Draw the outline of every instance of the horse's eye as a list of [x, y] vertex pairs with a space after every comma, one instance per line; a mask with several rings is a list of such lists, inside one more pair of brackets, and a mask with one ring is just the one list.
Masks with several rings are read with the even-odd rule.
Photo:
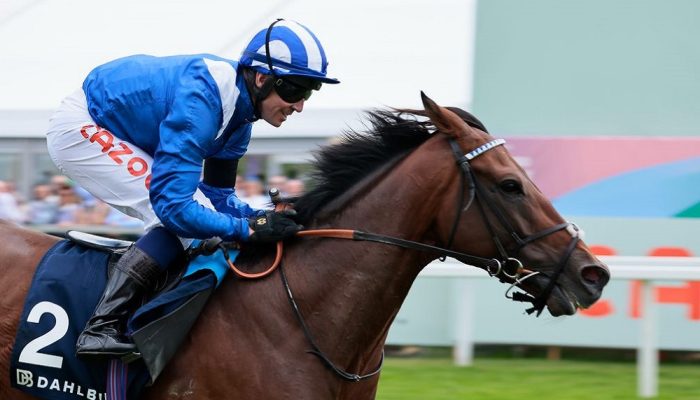
[[513, 179], [506, 179], [499, 184], [500, 189], [505, 193], [510, 194], [523, 194], [522, 186], [521, 186], [519, 182]]

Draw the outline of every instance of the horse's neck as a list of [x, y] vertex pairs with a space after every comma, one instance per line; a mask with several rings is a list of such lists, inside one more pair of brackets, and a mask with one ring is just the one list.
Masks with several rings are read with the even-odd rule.
[[[309, 326], [325, 327], [318, 331], [320, 342], [333, 352], [333, 357], [348, 367], [365, 368], [382, 346], [390, 325], [404, 300], [418, 273], [431, 259], [431, 255], [384, 244], [326, 239], [310, 239], [299, 243], [291, 249], [285, 262], [299, 269], [289, 272], [292, 289], [303, 299], [302, 310], [308, 318]], [[441, 187], [437, 186], [430, 190], [420, 186], [419, 171], [402, 171], [400, 165], [396, 170], [384, 177], [381, 183], [348, 206], [333, 219], [324, 224], [337, 228], [351, 228], [418, 241], [427, 241], [431, 227], [431, 214], [436, 206]]]

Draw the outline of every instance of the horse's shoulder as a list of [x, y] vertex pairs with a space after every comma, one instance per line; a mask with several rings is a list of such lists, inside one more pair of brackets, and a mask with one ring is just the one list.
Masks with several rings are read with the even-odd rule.
[[6, 259], [13, 257], [23, 257], [21, 258], [36, 256], [41, 257], [47, 250], [61, 239], [61, 238], [41, 232], [23, 227], [8, 221], [0, 220], [0, 255]]

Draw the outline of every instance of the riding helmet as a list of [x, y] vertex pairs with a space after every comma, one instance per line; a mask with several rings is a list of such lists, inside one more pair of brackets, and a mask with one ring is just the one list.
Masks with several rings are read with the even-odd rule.
[[339, 82], [338, 80], [327, 76], [327, 60], [325, 52], [320, 42], [313, 32], [303, 25], [293, 21], [279, 19], [272, 23], [269, 28], [263, 29], [257, 33], [243, 51], [239, 61], [241, 65], [247, 66], [263, 74], [271, 75], [270, 64], [273, 70], [272, 74], [279, 77], [290, 76], [297, 76], [310, 78], [321, 82], [334, 84]]

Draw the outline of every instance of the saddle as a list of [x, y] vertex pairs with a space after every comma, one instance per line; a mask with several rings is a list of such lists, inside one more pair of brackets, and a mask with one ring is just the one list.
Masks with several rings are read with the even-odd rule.
[[116, 251], [123, 250], [131, 246], [134, 242], [105, 237], [84, 232], [71, 230], [66, 233], [66, 237], [70, 240], [90, 248], [101, 250]]
[[[187, 266], [187, 259], [182, 260], [182, 268], [171, 268], [182, 272], [162, 277], [155, 292], [148, 294], [127, 324], [127, 331], [140, 351], [124, 362], [116, 360], [99, 363], [80, 361], [75, 356], [75, 342], [101, 296], [112, 267], [133, 242], [108, 238], [77, 231], [67, 232], [67, 239], [59, 242], [47, 251], [37, 267], [21, 316], [11, 360], [11, 380], [12, 386], [39, 398], [58, 400], [74, 399], [83, 396], [99, 396], [116, 389], [124, 393], [125, 398], [137, 398], [144, 386], [153, 383], [177, 351], [228, 268], [228, 264], [220, 252], [195, 257]], [[237, 251], [228, 250], [228, 255], [232, 260], [237, 255]], [[54, 318], [42, 317], [46, 313], [52, 314]]]

